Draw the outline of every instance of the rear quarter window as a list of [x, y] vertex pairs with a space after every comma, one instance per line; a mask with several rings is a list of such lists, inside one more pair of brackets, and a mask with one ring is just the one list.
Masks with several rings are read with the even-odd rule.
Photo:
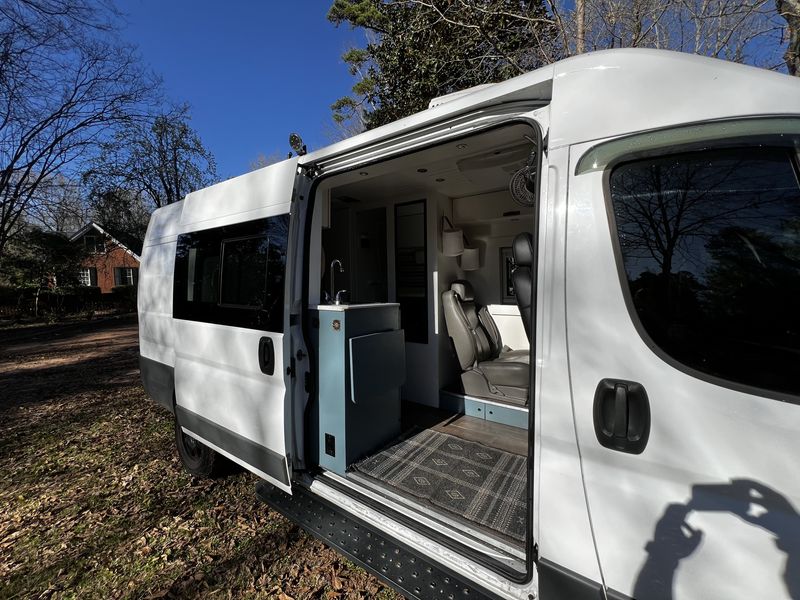
[[800, 191], [798, 184], [796, 154], [789, 148], [745, 147], [712, 151], [702, 151], [649, 158], [620, 164], [609, 174], [610, 193], [623, 275], [636, 320], [655, 347], [672, 359], [699, 372], [729, 382], [781, 394], [800, 394], [800, 379], [796, 372], [800, 362]]

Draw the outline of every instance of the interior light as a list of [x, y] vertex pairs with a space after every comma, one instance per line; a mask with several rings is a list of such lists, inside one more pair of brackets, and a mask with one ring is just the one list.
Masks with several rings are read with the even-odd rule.
[[461, 143], [456, 145], [456, 149], [461, 150], [467, 149], [468, 145], [464, 143]]
[[367, 176], [368, 174], [369, 173], [365, 171], [361, 171], [360, 173], [359, 171], [359, 175], [363, 176]]

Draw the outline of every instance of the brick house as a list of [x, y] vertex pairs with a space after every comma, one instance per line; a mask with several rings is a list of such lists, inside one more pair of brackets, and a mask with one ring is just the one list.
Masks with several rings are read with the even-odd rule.
[[87, 250], [87, 257], [82, 261], [78, 276], [81, 284], [87, 286], [98, 286], [103, 294], [111, 293], [113, 287], [128, 285], [136, 285], [138, 281], [138, 273], [140, 261], [140, 248], [136, 248], [136, 243], [130, 240], [127, 245], [93, 222], [89, 222], [70, 237], [70, 242], [83, 244]]

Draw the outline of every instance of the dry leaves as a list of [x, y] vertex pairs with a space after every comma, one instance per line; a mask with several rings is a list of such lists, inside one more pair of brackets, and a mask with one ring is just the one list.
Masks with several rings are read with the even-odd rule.
[[175, 453], [171, 417], [146, 398], [139, 381], [136, 322], [117, 320], [26, 332], [0, 331], [0, 500], [0, 597], [41, 598], [276, 598], [280, 600], [380, 598], [398, 598], [395, 593], [258, 502], [253, 491], [256, 478], [243, 472], [218, 481], [196, 480], [183, 471]]

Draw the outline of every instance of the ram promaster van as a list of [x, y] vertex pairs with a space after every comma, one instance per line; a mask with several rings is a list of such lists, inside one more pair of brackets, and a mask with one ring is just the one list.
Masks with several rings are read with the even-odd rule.
[[147, 394], [174, 414], [178, 452], [190, 473], [213, 476], [229, 460], [259, 475], [258, 497], [410, 598], [800, 598], [800, 161], [800, 81], [780, 74], [711, 59], [659, 51], [621, 50], [582, 55], [506, 81], [439, 98], [419, 114], [198, 191], [154, 213], [146, 235], [139, 286], [141, 370]]

